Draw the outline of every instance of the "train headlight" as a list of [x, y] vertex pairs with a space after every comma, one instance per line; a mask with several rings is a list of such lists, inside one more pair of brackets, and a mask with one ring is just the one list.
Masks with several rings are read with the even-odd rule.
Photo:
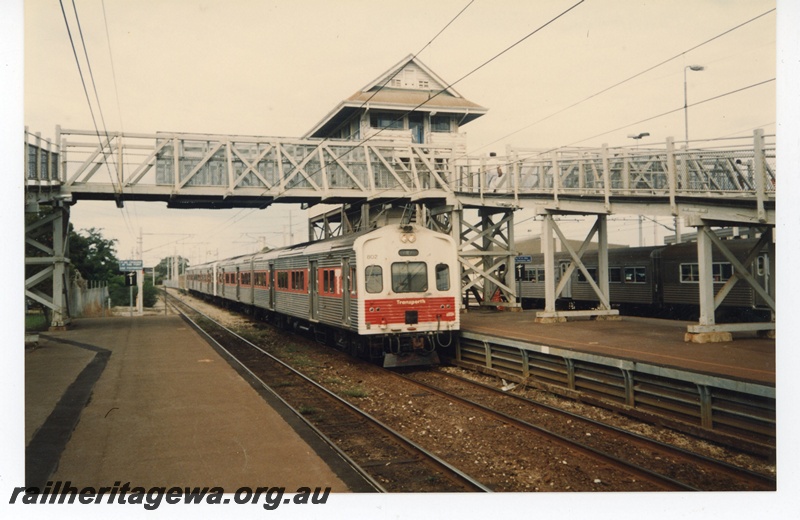
[[415, 235], [410, 235], [408, 238], [408, 239], [410, 243], [414, 243], [416, 240], [416, 239]]

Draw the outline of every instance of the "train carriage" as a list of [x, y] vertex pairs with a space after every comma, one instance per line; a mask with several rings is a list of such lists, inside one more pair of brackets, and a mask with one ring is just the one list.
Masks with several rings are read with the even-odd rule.
[[[413, 225], [383, 227], [376, 230], [229, 259], [188, 269], [191, 291], [256, 311], [279, 325], [313, 332], [316, 337], [351, 352], [373, 358], [383, 358], [385, 367], [438, 363], [437, 346], [450, 344], [460, 324], [460, 285], [458, 277], [459, 264], [456, 244], [449, 236]], [[214, 287], [193, 281], [209, 271], [216, 273]]]
[[[699, 311], [699, 277], [696, 242], [663, 246], [613, 249], [608, 252], [609, 297], [612, 306], [633, 314], [689, 319], [696, 319]], [[719, 319], [736, 321], [768, 318], [769, 307], [749, 284], [739, 281], [721, 302], [718, 311]], [[522, 269], [519, 285], [523, 306], [528, 307], [543, 305], [545, 297], [544, 281], [547, 275], [544, 268], [543, 255], [533, 255], [533, 262]], [[576, 268], [571, 275], [557, 301], [558, 308], [590, 308], [598, 304], [598, 299], [585, 275]], [[716, 294], [734, 273], [733, 267], [715, 247], [712, 258], [712, 272]], [[768, 286], [771, 269], [770, 259], [765, 249], [759, 256], [749, 271], [762, 287]], [[744, 240], [726, 240], [726, 246], [742, 261], [756, 242]], [[557, 285], [572, 261], [567, 253], [556, 253], [553, 276]], [[584, 253], [582, 260], [590, 276], [597, 282], [597, 251]]]

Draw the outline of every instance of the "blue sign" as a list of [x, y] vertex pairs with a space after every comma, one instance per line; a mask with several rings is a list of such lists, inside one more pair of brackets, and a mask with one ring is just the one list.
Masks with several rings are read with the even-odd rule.
[[520, 264], [531, 263], [532, 261], [532, 256], [530, 255], [521, 255], [515, 257], [515, 262], [516, 264]]
[[119, 267], [120, 271], [135, 271], [143, 269], [143, 260], [119, 260]]

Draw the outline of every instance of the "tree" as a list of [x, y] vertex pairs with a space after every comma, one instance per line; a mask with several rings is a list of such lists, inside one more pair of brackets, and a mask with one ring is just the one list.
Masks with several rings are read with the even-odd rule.
[[70, 223], [69, 255], [72, 266], [81, 273], [82, 277], [87, 280], [109, 281], [119, 272], [119, 262], [117, 258], [115, 249], [116, 239], [105, 239], [100, 230], [93, 228], [85, 229], [76, 233]]
[[[133, 303], [135, 306], [138, 292], [138, 286], [134, 286], [131, 292], [131, 288], [125, 285], [125, 275], [115, 275], [109, 281], [109, 293], [113, 306], [129, 306], [132, 292]], [[143, 307], [152, 307], [158, 302], [158, 290], [153, 286], [152, 281], [149, 277], [145, 277], [143, 288]]]
[[[168, 278], [168, 276], [172, 269], [172, 262], [174, 257], [170, 256], [162, 259], [155, 267], [156, 284], [161, 284], [163, 280]], [[179, 255], [177, 258], [180, 274], [184, 273], [189, 265], [189, 260]]]

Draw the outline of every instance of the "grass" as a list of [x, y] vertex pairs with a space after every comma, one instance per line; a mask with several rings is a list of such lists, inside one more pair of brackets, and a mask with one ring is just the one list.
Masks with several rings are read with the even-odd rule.
[[25, 314], [25, 331], [30, 332], [43, 331], [48, 329], [48, 324], [46, 318], [44, 314]]
[[357, 398], [363, 398], [369, 396], [368, 391], [361, 387], [357, 386], [347, 389], [343, 390], [342, 393], [347, 396]]
[[312, 406], [302, 405], [298, 408], [298, 411], [303, 415], [313, 415], [319, 413], [320, 411], [319, 409]]

